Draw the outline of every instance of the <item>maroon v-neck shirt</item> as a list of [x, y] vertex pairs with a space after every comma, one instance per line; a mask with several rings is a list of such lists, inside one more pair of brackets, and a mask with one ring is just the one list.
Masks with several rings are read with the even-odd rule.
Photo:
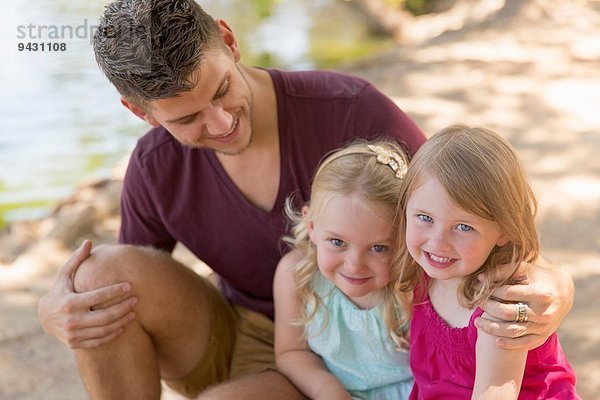
[[320, 71], [286, 72], [270, 69], [277, 97], [281, 160], [280, 184], [274, 208], [267, 212], [251, 205], [227, 175], [212, 151], [183, 147], [162, 127], [154, 128], [139, 140], [128, 166], [122, 197], [122, 223], [119, 242], [140, 245], [151, 245], [171, 252], [178, 240], [210, 266], [221, 278], [221, 291], [233, 302], [273, 317], [272, 283], [276, 265], [287, 249], [281, 240], [288, 226], [283, 210], [285, 198], [294, 192], [299, 202], [308, 201], [312, 176], [320, 160], [329, 152], [356, 138], [393, 137], [405, 144], [412, 155], [425, 139], [418, 127], [390, 100], [369, 83], [361, 79], [337, 73]]

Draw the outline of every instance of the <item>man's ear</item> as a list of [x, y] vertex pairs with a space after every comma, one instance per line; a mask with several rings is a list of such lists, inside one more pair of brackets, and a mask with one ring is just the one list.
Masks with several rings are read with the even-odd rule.
[[216, 21], [218, 25], [220, 35], [224, 43], [231, 51], [235, 62], [239, 61], [241, 57], [241, 53], [238, 45], [237, 40], [233, 32], [227, 23], [227, 22], [221, 19], [217, 19]]
[[141, 119], [145, 121], [154, 127], [160, 126], [160, 124], [152, 115], [142, 108], [127, 100], [121, 97], [121, 103], [134, 114]]

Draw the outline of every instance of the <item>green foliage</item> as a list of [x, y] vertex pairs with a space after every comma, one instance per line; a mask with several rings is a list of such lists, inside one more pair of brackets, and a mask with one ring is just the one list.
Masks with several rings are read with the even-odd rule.
[[393, 40], [382, 40], [374, 37], [370, 40], [362, 40], [358, 43], [333, 36], [326, 39], [321, 39], [317, 41], [313, 41], [311, 47], [309, 55], [316, 63], [316, 68], [333, 68], [341, 62], [346, 62], [361, 59], [373, 54], [390, 48], [396, 45]]
[[441, 2], [441, 0], [383, 0], [387, 5], [393, 8], [403, 8], [407, 11], [416, 16], [418, 16], [433, 12], [437, 8], [437, 4]]
[[390, 7], [395, 8], [399, 8], [403, 7], [403, 3], [407, 2], [405, 1], [407, 0], [384, 0], [385, 3]]
[[5, 227], [12, 221], [6, 216], [10, 216], [11, 212], [17, 211], [21, 211], [27, 209], [36, 210], [36, 211], [49, 208], [53, 202], [48, 200], [41, 200], [39, 201], [34, 201], [14, 203], [6, 203], [0, 204], [0, 229]]
[[272, 15], [274, 5], [280, 1], [278, 0], [251, 0], [253, 5], [260, 20], [268, 17]]
[[406, 0], [404, 6], [407, 11], [416, 16], [426, 14], [427, 4], [427, 3], [432, 1], [424, 0]]
[[267, 68], [278, 64], [277, 56], [272, 53], [268, 52], [262, 52], [259, 54], [255, 55], [252, 59], [252, 65], [254, 65]]

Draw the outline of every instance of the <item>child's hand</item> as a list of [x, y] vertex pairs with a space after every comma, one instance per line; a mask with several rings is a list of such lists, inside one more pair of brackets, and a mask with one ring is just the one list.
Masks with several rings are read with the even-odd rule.
[[[499, 347], [507, 349], [519, 349], [523, 348], [532, 349], [539, 346], [545, 342], [549, 336], [557, 330], [561, 322], [572, 306], [574, 288], [572, 279], [569, 273], [559, 268], [554, 267], [541, 259], [535, 264], [526, 265], [528, 272], [528, 282], [522, 282], [518, 284], [502, 286], [493, 292], [493, 296], [502, 300], [498, 301], [491, 300], [483, 305], [484, 310], [492, 316], [505, 322], [493, 321], [483, 318], [479, 318], [475, 321], [475, 325], [487, 333], [498, 337], [496, 343]], [[515, 303], [527, 304], [527, 322], [517, 322], [517, 307]]]

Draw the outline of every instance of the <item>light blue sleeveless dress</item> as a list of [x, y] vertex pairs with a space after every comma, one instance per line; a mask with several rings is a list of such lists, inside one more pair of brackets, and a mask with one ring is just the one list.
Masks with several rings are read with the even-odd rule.
[[328, 370], [337, 377], [355, 399], [366, 400], [407, 400], [413, 385], [413, 379], [408, 360], [408, 352], [396, 350], [396, 346], [390, 337], [379, 307], [363, 310], [354, 305], [338, 288], [318, 273], [312, 285], [322, 301], [322, 305], [308, 327], [308, 344], [312, 351], [321, 356]]

